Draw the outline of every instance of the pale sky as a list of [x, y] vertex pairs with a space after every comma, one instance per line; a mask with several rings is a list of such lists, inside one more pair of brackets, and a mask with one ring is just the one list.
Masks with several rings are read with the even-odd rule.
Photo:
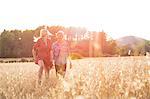
[[100, 31], [103, 29], [106, 33], [114, 38], [118, 38], [124, 36], [133, 35], [144, 38], [150, 40], [150, 4], [149, 0], [0, 0], [0, 30], [1, 32], [5, 29], [9, 30], [14, 29], [34, 29], [41, 25], [49, 25], [47, 26], [56, 25], [62, 25], [67, 27], [71, 26], [80, 27], [84, 27], [91, 31]]

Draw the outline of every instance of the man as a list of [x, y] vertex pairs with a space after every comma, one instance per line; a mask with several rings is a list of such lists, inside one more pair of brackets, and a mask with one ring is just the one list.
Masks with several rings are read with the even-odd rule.
[[61, 75], [64, 77], [65, 75], [67, 62], [67, 58], [69, 55], [69, 46], [67, 42], [67, 41], [64, 40], [64, 32], [62, 31], [58, 31], [56, 34], [57, 41], [53, 43], [55, 44], [52, 45], [53, 58], [53, 62], [55, 66], [56, 72], [57, 77], [59, 73]]

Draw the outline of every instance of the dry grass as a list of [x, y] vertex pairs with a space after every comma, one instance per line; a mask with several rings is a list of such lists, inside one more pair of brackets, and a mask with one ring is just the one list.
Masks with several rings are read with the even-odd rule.
[[55, 76], [54, 68], [51, 72], [49, 81], [45, 81], [43, 77], [43, 82], [41, 86], [37, 86], [36, 81], [37, 76], [38, 66], [33, 63], [4, 63], [0, 64], [0, 99], [36, 99], [92, 99], [150, 99], [150, 81], [147, 68], [148, 70], [150, 65], [149, 63], [150, 59], [149, 57], [121, 57], [117, 58], [97, 58], [93, 59], [91, 58], [87, 59], [75, 60], [71, 63], [73, 63], [73, 67], [70, 71], [68, 68], [67, 73], [67, 74], [64, 80], [63, 78], [57, 79]]

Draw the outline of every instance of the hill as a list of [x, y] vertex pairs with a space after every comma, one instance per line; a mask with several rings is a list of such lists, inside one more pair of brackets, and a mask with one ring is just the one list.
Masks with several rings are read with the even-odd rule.
[[121, 47], [122, 46], [127, 46], [131, 48], [133, 48], [137, 46], [138, 45], [145, 44], [146, 41], [148, 41], [144, 39], [139, 37], [133, 36], [124, 36], [126, 37], [122, 37], [118, 39], [116, 39], [117, 45]]

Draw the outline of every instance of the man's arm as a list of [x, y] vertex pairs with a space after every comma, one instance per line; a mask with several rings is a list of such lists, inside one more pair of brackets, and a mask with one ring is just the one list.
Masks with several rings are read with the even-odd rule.
[[69, 44], [67, 42], [68, 53], [68, 57], [70, 68], [71, 69], [72, 68], [71, 55], [71, 50], [69, 49], [71, 49]]

